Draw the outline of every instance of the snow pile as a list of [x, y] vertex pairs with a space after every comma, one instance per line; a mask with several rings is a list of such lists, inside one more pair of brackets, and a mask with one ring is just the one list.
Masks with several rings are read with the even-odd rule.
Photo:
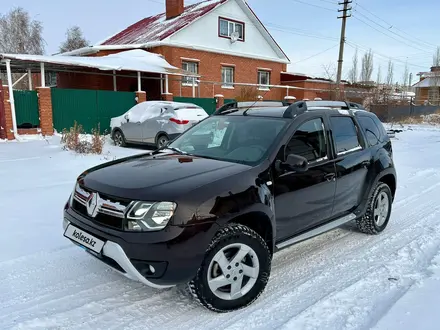
[[439, 125], [440, 123], [440, 114], [438, 113], [433, 113], [435, 114], [421, 115], [421, 116], [424, 123], [432, 124], [437, 125]]

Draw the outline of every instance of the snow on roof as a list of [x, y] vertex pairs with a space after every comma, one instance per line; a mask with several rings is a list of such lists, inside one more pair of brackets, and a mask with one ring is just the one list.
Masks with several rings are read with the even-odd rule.
[[161, 41], [178, 31], [189, 24], [196, 19], [206, 14], [214, 9], [214, 8], [229, 0], [208, 0], [199, 3], [186, 6], [183, 13], [179, 16], [168, 20], [166, 20], [166, 14], [162, 13], [157, 15], [145, 18], [130, 26], [99, 44], [101, 45], [116, 45], [137, 44], [141, 44], [153, 41]]
[[440, 76], [436, 77], [428, 77], [417, 83], [412, 86], [412, 87], [419, 88], [424, 88], [438, 86], [440, 87]]
[[95, 57], [76, 56], [56, 55], [52, 56], [20, 54], [0, 54], [0, 59], [8, 59], [21, 61], [46, 63], [71, 66], [79, 66], [83, 67], [96, 68], [100, 70], [114, 70], [119, 71], [124, 70], [131, 71], [157, 73], [161, 73], [177, 75], [194, 75], [185, 71], [175, 67], [168, 63], [161, 55], [148, 52], [143, 50], [135, 49], [105, 56]]

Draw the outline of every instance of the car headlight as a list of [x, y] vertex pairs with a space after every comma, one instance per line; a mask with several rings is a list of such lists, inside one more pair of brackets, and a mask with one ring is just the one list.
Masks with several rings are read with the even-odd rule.
[[77, 189], [77, 187], [78, 183], [75, 183], [73, 190], [69, 198], [69, 206], [71, 207], [73, 206], [74, 196]]
[[133, 202], [126, 215], [127, 219], [126, 230], [131, 231], [157, 231], [165, 228], [169, 221], [173, 215], [177, 205], [172, 202], [140, 202]]

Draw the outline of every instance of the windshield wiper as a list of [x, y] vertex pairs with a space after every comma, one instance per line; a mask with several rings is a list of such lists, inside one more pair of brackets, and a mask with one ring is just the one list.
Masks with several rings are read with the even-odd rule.
[[188, 154], [188, 153], [181, 150], [177, 148], [173, 147], [166, 147], [163, 149], [168, 149], [176, 152], [180, 154]]

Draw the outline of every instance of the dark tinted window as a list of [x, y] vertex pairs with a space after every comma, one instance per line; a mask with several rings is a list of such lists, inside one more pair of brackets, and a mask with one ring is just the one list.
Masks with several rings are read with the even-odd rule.
[[290, 154], [294, 154], [305, 157], [309, 162], [317, 161], [327, 155], [327, 150], [325, 136], [322, 119], [318, 118], [306, 122], [299, 127], [292, 138], [289, 142], [286, 148], [286, 157]]
[[337, 116], [339, 117], [330, 117], [332, 128], [332, 133], [336, 148], [336, 152], [339, 154], [351, 150], [360, 146], [357, 134], [356, 128], [352, 119], [349, 117]]
[[365, 134], [370, 145], [373, 146], [379, 143], [380, 141], [381, 134], [378, 127], [377, 126], [371, 118], [363, 116], [359, 116], [358, 120]]
[[383, 142], [383, 138], [384, 138], [388, 136], [385, 128], [383, 124], [376, 115], [372, 115], [371, 117], [372, 119], [375, 123], [377, 127], [378, 127], [381, 134], [380, 138]]

